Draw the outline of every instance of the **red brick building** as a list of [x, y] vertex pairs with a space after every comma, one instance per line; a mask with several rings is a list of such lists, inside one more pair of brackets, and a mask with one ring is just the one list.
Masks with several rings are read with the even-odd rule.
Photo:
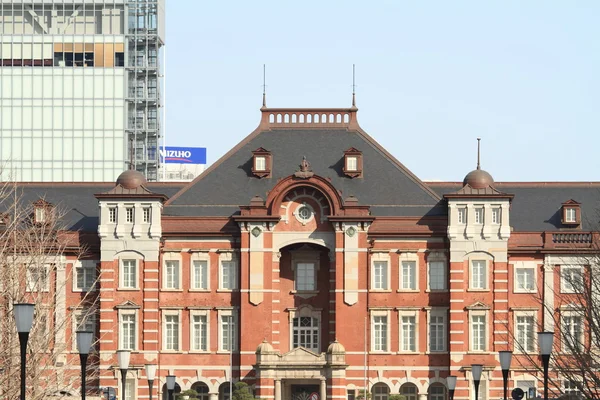
[[[53, 204], [77, 208], [79, 214], [70, 214], [73, 230], [99, 234], [90, 258], [98, 261], [99, 281], [95, 288], [100, 300], [95, 320], [87, 322], [98, 331], [99, 377], [96, 387], [119, 387], [116, 350], [132, 350], [128, 398], [147, 399], [149, 394], [143, 364], [158, 364], [157, 393], [164, 393], [165, 375], [174, 374], [181, 390], [196, 389], [203, 400], [228, 399], [230, 381], [245, 380], [262, 399], [355, 399], [365, 386], [376, 400], [385, 400], [391, 394], [403, 394], [408, 400], [447, 399], [446, 376], [458, 376], [455, 399], [471, 399], [471, 364], [484, 364], [481, 386], [482, 399], [502, 398], [502, 380], [497, 351], [515, 350], [509, 386], [541, 389], [540, 377], [518, 352], [537, 353], [535, 337], [539, 330], [555, 330], [552, 310], [563, 312], [555, 294], [574, 289], [563, 281], [563, 274], [580, 272], [596, 234], [583, 222], [594, 213], [600, 183], [497, 183], [479, 166], [460, 183], [423, 183], [358, 126], [356, 109], [276, 109], [263, 107], [260, 126], [194, 181], [186, 185], [148, 184], [138, 172], [124, 172], [116, 184], [28, 185], [24, 189], [32, 201], [41, 196]], [[67, 301], [94, 272], [94, 262], [72, 262], [67, 269]], [[70, 340], [72, 328], [64, 334]]]

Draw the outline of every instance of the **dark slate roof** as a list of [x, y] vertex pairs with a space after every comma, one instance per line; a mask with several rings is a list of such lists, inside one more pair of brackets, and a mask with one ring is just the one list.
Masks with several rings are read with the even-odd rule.
[[[539, 182], [524, 183], [496, 182], [493, 186], [502, 192], [514, 195], [510, 211], [510, 223], [514, 230], [523, 232], [536, 231], [554, 231], [564, 228], [561, 223], [561, 208], [563, 203], [571, 199], [581, 203], [582, 217], [582, 230], [597, 230], [600, 224], [599, 214], [600, 208], [600, 182], [580, 183], [572, 182], [553, 182], [549, 183]], [[457, 182], [431, 182], [426, 184], [441, 195], [452, 193], [462, 188], [462, 184]]]
[[[99, 212], [98, 201], [94, 195], [108, 191], [115, 187], [115, 183], [19, 183], [17, 189], [23, 205], [31, 204], [41, 198], [53, 205], [65, 215], [61, 223], [65, 223], [67, 228], [71, 230], [78, 230], [86, 232], [97, 232]], [[186, 183], [147, 183], [147, 187], [154, 192], [172, 196], [183, 187]]]
[[[341, 193], [341, 197], [356, 196], [360, 204], [371, 205], [371, 213], [375, 216], [409, 216], [442, 215], [446, 213], [446, 207], [436, 207], [440, 202], [440, 198], [364, 133], [353, 130], [339, 129], [278, 129], [257, 131], [249, 136], [199, 177], [189, 186], [167, 203], [164, 214], [185, 216], [198, 215], [229, 216], [239, 211], [239, 205], [247, 205], [255, 194], [265, 199], [268, 193], [280, 179], [292, 175], [297, 169], [304, 155], [315, 174], [327, 178]], [[272, 178], [257, 179], [252, 173], [252, 151], [262, 147], [269, 150], [273, 156]], [[363, 178], [350, 179], [342, 173], [344, 152], [351, 147], [359, 149], [363, 155]]]

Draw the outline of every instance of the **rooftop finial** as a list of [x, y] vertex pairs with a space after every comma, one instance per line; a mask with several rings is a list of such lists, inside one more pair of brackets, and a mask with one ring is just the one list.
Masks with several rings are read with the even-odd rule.
[[263, 92], [262, 107], [266, 107], [266, 66], [267, 65], [263, 64]]
[[353, 64], [353, 75], [352, 92], [352, 107], [356, 107], [355, 96], [355, 86], [356, 88], [355, 81], [355, 64]]
[[133, 137], [131, 137], [129, 138], [130, 144], [130, 160], [129, 165], [130, 163], [129, 169], [131, 170], [135, 170], [135, 163], [134, 165], [135, 155], [134, 142]]
[[481, 138], [477, 138], [478, 143], [477, 154], [477, 168], [475, 169], [479, 170], [480, 168], [480, 144]]

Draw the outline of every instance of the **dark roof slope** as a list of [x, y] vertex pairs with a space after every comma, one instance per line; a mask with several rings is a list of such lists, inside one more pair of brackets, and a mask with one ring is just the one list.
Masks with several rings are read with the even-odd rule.
[[[600, 182], [581, 183], [573, 182], [524, 182], [520, 183], [502, 182], [495, 182], [494, 187], [502, 192], [514, 195], [510, 211], [510, 224], [515, 230], [524, 232], [533, 231], [553, 231], [563, 228], [561, 221], [561, 207], [563, 202], [573, 199], [581, 203], [582, 217], [582, 230], [597, 230], [600, 226]], [[431, 182], [427, 185], [442, 195], [455, 192], [461, 188], [463, 184], [456, 182]]]
[[[229, 216], [239, 211], [239, 205], [246, 205], [255, 194], [266, 198], [269, 190], [282, 178], [292, 175], [297, 169], [304, 155], [309, 160], [313, 172], [330, 180], [334, 187], [341, 191], [342, 198], [352, 195], [356, 196], [360, 204], [371, 205], [372, 215], [419, 216], [445, 213], [445, 208], [433, 208], [441, 201], [438, 196], [364, 133], [355, 130], [339, 129], [306, 129], [279, 129], [255, 131], [214, 165], [167, 203], [165, 213], [169, 215], [204, 215]], [[272, 178], [257, 179], [251, 172], [253, 151], [260, 147], [270, 150], [273, 158]], [[359, 149], [363, 155], [363, 178], [350, 179], [342, 172], [344, 151], [351, 147]]]
[[[68, 230], [80, 230], [86, 232], [97, 232], [99, 212], [98, 201], [94, 195], [100, 193], [106, 192], [115, 187], [114, 183], [19, 183], [17, 189], [18, 196], [24, 206], [31, 204], [41, 198], [53, 205], [65, 215], [62, 222]], [[186, 183], [147, 183], [147, 187], [154, 192], [172, 196], [183, 187]]]

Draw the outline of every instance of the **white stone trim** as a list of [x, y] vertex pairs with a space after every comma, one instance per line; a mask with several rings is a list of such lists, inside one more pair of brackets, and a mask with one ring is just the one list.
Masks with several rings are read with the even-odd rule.
[[[178, 252], [167, 252], [163, 254], [161, 287], [163, 291], [181, 291], [182, 289], [182, 254]], [[178, 273], [177, 271], [178, 282], [176, 282], [176, 287], [172, 288], [167, 288], [166, 284], [167, 280], [167, 261], [176, 261], [177, 263]]]

